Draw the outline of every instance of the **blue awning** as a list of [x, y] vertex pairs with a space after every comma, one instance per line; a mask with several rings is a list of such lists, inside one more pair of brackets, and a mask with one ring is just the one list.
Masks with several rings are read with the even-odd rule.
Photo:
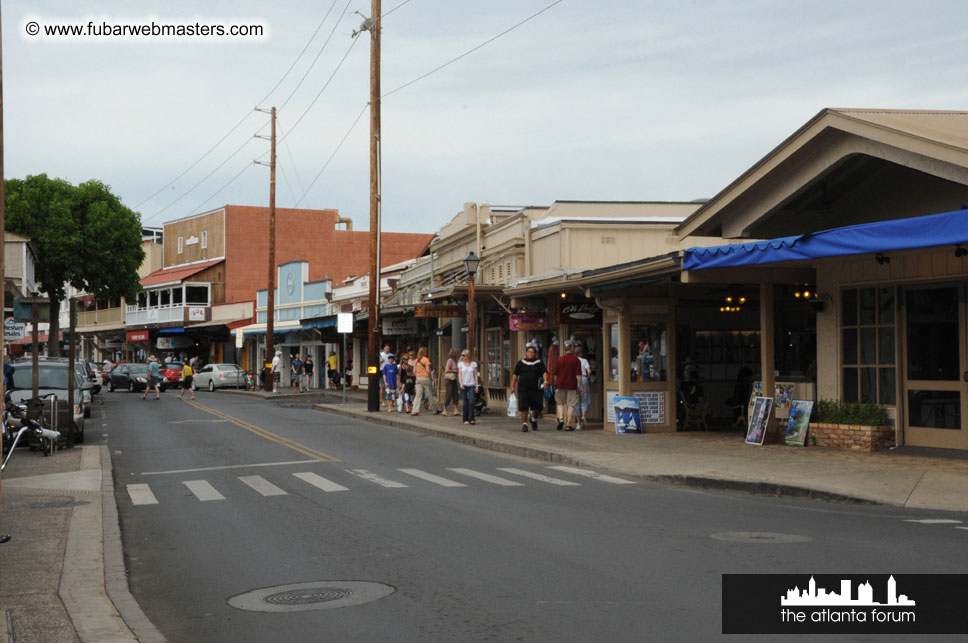
[[689, 270], [742, 266], [911, 249], [968, 243], [968, 209], [952, 212], [842, 227], [808, 234], [772, 239], [764, 241], [707, 247], [693, 247], [684, 251], [682, 269]]
[[184, 333], [186, 329], [182, 328], [168, 328], [164, 329], [159, 329], [159, 333], [163, 334], [167, 334]]
[[329, 316], [331, 317], [322, 318], [306, 319], [301, 322], [301, 326], [303, 330], [328, 328], [337, 326], [337, 320], [336, 316]]

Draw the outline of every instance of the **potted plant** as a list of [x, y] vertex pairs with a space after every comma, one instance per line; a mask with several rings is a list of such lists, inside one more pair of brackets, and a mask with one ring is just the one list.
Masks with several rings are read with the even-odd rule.
[[808, 441], [809, 445], [853, 450], [872, 451], [893, 447], [896, 443], [895, 427], [891, 425], [886, 408], [876, 404], [822, 399], [814, 406], [813, 413], [809, 427]]

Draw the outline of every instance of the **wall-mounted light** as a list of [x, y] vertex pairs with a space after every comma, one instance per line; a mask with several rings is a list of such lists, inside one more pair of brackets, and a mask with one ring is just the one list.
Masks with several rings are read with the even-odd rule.
[[957, 259], [968, 255], [968, 249], [962, 248], [960, 244], [955, 248], [954, 255]]
[[798, 288], [793, 294], [796, 299], [807, 300], [815, 299], [819, 296], [814, 289], [808, 284], [803, 284], [802, 288]]
[[560, 295], [561, 299], [566, 299], [567, 297], [567, 293], [563, 292]]
[[878, 264], [882, 265], [886, 264], [890, 264], [891, 260], [889, 256], [885, 255], [882, 253], [876, 253], [875, 258]]

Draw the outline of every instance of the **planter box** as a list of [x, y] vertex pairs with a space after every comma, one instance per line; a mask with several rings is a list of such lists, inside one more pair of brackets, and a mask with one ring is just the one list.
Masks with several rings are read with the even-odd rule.
[[889, 448], [895, 446], [895, 428], [888, 426], [867, 426], [821, 423], [810, 423], [807, 438], [807, 445], [813, 446], [865, 451], [874, 451]]

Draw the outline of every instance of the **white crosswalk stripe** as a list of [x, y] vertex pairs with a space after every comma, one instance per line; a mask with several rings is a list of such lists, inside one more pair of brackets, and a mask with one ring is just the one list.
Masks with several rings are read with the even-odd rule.
[[503, 486], [524, 486], [523, 484], [518, 482], [499, 477], [469, 469], [463, 468], [449, 468], [450, 471], [498, 485]]
[[255, 475], [253, 476], [239, 476], [239, 480], [263, 496], [272, 496], [287, 495], [287, 492], [260, 476]]
[[550, 469], [582, 476], [613, 484], [635, 484], [635, 482], [598, 473], [593, 471], [565, 466], [557, 465], [547, 467]]
[[537, 473], [515, 468], [498, 468], [498, 470], [524, 477], [560, 486], [580, 486], [580, 483], [556, 478]]
[[366, 480], [387, 488], [406, 488], [408, 485], [383, 478], [374, 473], [361, 469], [355, 470], [347, 470], [347, 472]]
[[949, 519], [906, 519], [905, 522], [909, 522], [925, 524], [959, 524], [963, 522], [961, 520]]
[[348, 488], [326, 479], [314, 473], [308, 472], [302, 473], [292, 473], [293, 476], [301, 480], [326, 492], [348, 491]]
[[196, 480], [192, 481], [184, 481], [183, 484], [201, 501], [206, 501], [223, 500], [226, 498], [214, 488], [210, 483], [205, 480]]
[[416, 469], [399, 469], [399, 471], [418, 478], [446, 487], [466, 487], [465, 484]]
[[128, 493], [133, 505], [147, 505], [158, 504], [158, 501], [151, 490], [148, 484], [128, 484], [127, 489]]

